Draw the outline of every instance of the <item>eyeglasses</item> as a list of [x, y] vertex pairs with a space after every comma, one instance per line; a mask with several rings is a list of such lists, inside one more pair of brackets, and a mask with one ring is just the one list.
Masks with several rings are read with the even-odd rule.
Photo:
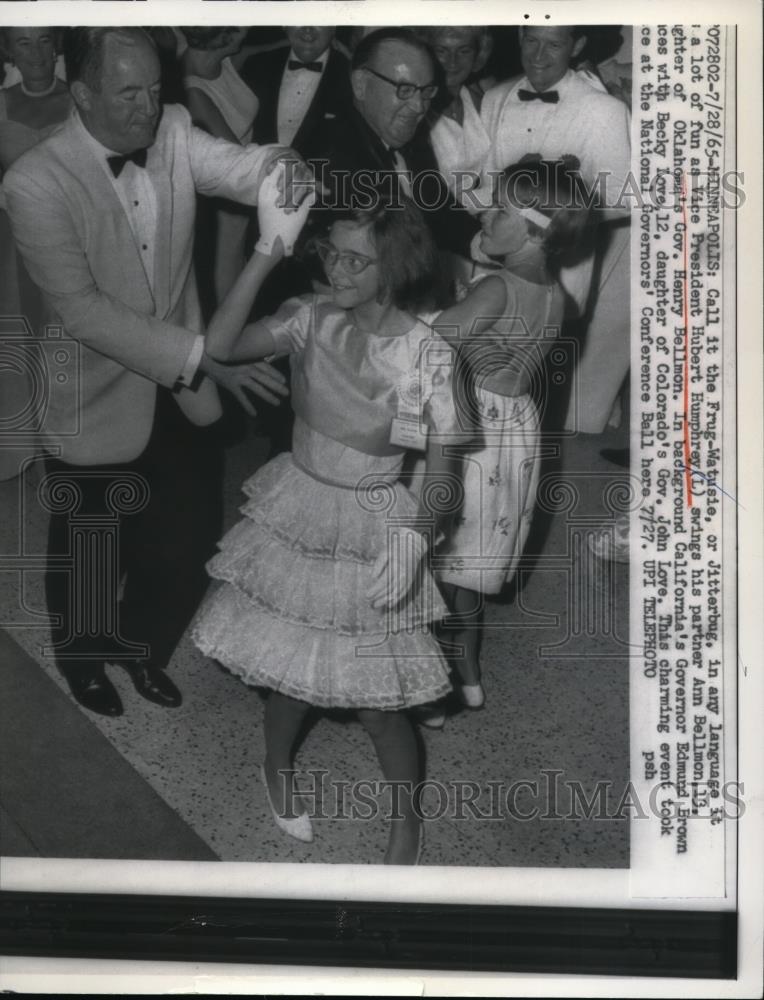
[[339, 252], [331, 243], [320, 241], [315, 243], [315, 249], [327, 271], [332, 270], [339, 261], [347, 274], [356, 275], [362, 272], [372, 264], [376, 263], [376, 259], [352, 252]]
[[380, 73], [368, 66], [363, 66], [364, 69], [396, 88], [396, 95], [399, 100], [403, 101], [407, 101], [413, 98], [417, 92], [421, 93], [422, 99], [426, 101], [432, 100], [438, 92], [439, 88], [438, 84], [430, 84], [423, 86], [419, 86], [409, 82], [400, 82], [392, 79]]

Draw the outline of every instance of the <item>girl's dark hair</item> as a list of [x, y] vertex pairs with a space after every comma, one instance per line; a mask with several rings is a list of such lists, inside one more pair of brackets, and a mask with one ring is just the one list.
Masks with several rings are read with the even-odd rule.
[[532, 208], [551, 219], [549, 227], [537, 226], [531, 219], [526, 220], [530, 233], [540, 239], [548, 257], [565, 254], [583, 240], [588, 232], [590, 217], [590, 199], [579, 170], [580, 164], [575, 156], [566, 156], [559, 160], [543, 160], [537, 157], [527, 157], [503, 170], [502, 190], [516, 208]]
[[412, 200], [402, 196], [392, 201], [384, 202], [371, 210], [355, 210], [333, 217], [332, 223], [339, 221], [350, 222], [358, 226], [370, 226], [373, 232], [379, 278], [378, 302], [389, 300], [398, 309], [416, 314], [433, 308], [442, 301], [442, 268], [435, 242], [422, 214]]

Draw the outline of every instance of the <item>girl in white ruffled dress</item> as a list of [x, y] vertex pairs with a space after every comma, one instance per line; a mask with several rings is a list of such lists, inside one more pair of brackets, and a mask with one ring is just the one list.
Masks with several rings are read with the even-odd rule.
[[416, 740], [406, 709], [444, 696], [450, 689], [446, 664], [429, 625], [447, 611], [426, 566], [428, 549], [439, 530], [440, 514], [432, 514], [397, 481], [407, 448], [426, 447], [429, 482], [451, 488], [455, 462], [443, 456], [442, 442], [459, 440], [451, 388], [451, 349], [415, 316], [425, 302], [438, 263], [426, 225], [413, 204], [335, 222], [319, 251], [333, 293], [288, 300], [274, 316], [242, 327], [264, 279], [296, 237], [304, 211], [289, 216], [269, 205], [264, 183], [259, 211], [262, 240], [231, 293], [210, 324], [206, 350], [219, 359], [242, 360], [289, 353], [292, 371], [292, 404], [296, 416], [292, 453], [278, 456], [245, 482], [244, 518], [221, 540], [219, 553], [207, 566], [217, 582], [201, 608], [192, 633], [197, 645], [251, 685], [270, 688], [265, 711], [266, 756], [260, 773], [277, 826], [299, 840], [312, 840], [312, 826], [292, 782], [294, 744], [310, 706], [356, 709], [375, 746], [385, 780], [399, 783], [398, 810], [391, 820], [385, 863], [416, 864], [421, 842], [421, 825], [412, 793], [420, 779]]
[[[558, 334], [563, 319], [565, 294], [557, 279], [555, 262], [582, 239], [588, 218], [575, 158], [545, 162], [531, 158], [507, 168], [498, 180], [494, 207], [482, 214], [478, 251], [499, 266], [476, 282], [461, 301], [435, 318], [432, 326], [454, 345], [459, 345], [469, 369], [473, 393], [462, 409], [475, 414], [481, 442], [464, 450], [462, 475], [465, 501], [439, 554], [438, 580], [454, 615], [443, 635], [459, 652], [452, 658], [461, 683], [457, 690], [467, 708], [481, 708], [484, 702], [479, 657], [482, 636], [483, 594], [497, 594], [512, 578], [525, 545], [533, 512], [539, 472], [539, 417], [535, 400], [548, 390], [542, 383], [544, 358]], [[441, 720], [443, 714], [429, 709], [423, 720], [432, 726]]]

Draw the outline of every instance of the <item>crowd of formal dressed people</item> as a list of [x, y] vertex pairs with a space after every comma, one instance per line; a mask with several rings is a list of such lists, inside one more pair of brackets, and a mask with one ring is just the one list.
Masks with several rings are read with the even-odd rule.
[[[480, 668], [482, 594], [497, 594], [511, 580], [527, 539], [538, 481], [540, 412], [552, 393], [545, 357], [561, 330], [572, 330], [581, 346], [557, 418], [560, 428], [597, 434], [614, 419], [629, 360], [629, 205], [620, 199], [629, 169], [629, 45], [598, 59], [592, 29], [569, 27], [285, 28], [281, 37], [251, 28], [198, 26], [178, 28], [6, 28], [2, 35], [6, 77], [0, 95], [2, 314], [25, 316], [31, 337], [55, 323], [78, 345], [78, 377], [51, 386], [37, 440], [50, 494], [64, 483], [76, 490], [79, 513], [117, 515], [119, 604], [96, 625], [82, 618], [104, 586], [103, 573], [84, 563], [76, 581], [60, 567], [71, 546], [71, 509], [50, 502], [46, 595], [57, 665], [80, 705], [109, 717], [124, 711], [105, 665], [123, 668], [142, 697], [170, 709], [183, 699], [165, 668], [189, 624], [195, 645], [251, 686], [267, 690], [262, 779], [277, 826], [298, 840], [312, 839], [311, 821], [288, 778], [306, 714], [311, 707], [355, 709], [373, 741], [384, 777], [401, 790], [384, 861], [415, 864], [422, 842], [414, 791], [421, 777], [414, 724], [442, 725], [440, 701], [454, 689], [470, 710], [484, 705]], [[232, 406], [253, 416], [270, 439], [271, 459], [245, 481], [242, 519], [222, 538], [223, 457]], [[125, 482], [146, 484], [144, 499], [114, 512], [114, 486]], [[3, 457], [5, 476], [18, 471], [21, 448]], [[5, 402], [9, 414], [24, 408], [19, 398]]]

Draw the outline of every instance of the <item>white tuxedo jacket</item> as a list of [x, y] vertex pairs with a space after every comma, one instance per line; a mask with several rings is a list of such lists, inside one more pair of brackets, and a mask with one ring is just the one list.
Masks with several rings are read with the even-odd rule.
[[[264, 164], [275, 147], [237, 146], [195, 129], [184, 107], [165, 106], [155, 143], [148, 150], [146, 168], [157, 194], [157, 233], [153, 287], [146, 277], [135, 236], [109, 177], [90, 146], [82, 146], [81, 124], [74, 117], [16, 161], [3, 180], [15, 240], [31, 276], [45, 296], [68, 336], [79, 342], [79, 371], [60, 382], [51, 377], [43, 439], [44, 447], [57, 449], [65, 461], [82, 465], [128, 461], [137, 457], [147, 445], [153, 422], [157, 383], [172, 387], [182, 373], [202, 324], [193, 268], [193, 250], [196, 192], [255, 205]], [[180, 388], [176, 398], [187, 415], [197, 423], [208, 423], [220, 412], [215, 386], [204, 378], [196, 391]]]
[[[623, 102], [595, 88], [570, 69], [553, 89], [559, 94], [559, 103], [547, 104], [536, 101], [519, 101], [518, 90], [532, 89], [526, 77], [500, 83], [485, 94], [481, 108], [481, 118], [492, 143], [485, 168], [499, 172], [528, 154], [540, 154], [553, 161], [571, 153], [579, 159], [581, 177], [591, 186], [601, 172], [604, 176], [604, 193], [607, 206], [616, 206], [627, 184], [631, 159], [629, 110]], [[595, 258], [591, 253], [577, 263], [561, 269], [560, 282], [569, 294], [580, 314], [584, 313], [589, 296]], [[628, 216], [628, 201], [623, 216]]]

